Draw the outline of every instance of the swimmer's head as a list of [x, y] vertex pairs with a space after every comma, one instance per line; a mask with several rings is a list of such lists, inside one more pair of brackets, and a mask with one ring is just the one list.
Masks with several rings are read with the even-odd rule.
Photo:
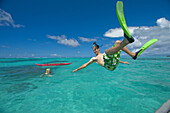
[[92, 48], [95, 47], [98, 49], [99, 47], [98, 43], [97, 45], [96, 42], [94, 42]]
[[97, 42], [94, 42], [92, 48], [94, 53], [97, 55], [100, 53], [99, 45], [97, 44], [95, 43]]
[[46, 73], [50, 73], [50, 68], [47, 68], [46, 71]]

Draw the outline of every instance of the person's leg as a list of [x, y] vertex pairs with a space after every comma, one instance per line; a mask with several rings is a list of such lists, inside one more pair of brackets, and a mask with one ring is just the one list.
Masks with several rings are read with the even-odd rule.
[[111, 55], [116, 53], [120, 50], [122, 50], [125, 46], [129, 44], [129, 42], [125, 37], [124, 40], [119, 44], [118, 44], [115, 46], [106, 50], [105, 51], [106, 54]]
[[[123, 51], [127, 53], [127, 54], [133, 58], [134, 57], [136, 53], [131, 52], [126, 46], [122, 48]], [[119, 46], [121, 42], [122, 41], [117, 40], [115, 43], [115, 46]]]
[[[124, 32], [124, 38], [122, 42], [118, 45], [109, 49], [105, 50], [105, 53], [109, 55], [115, 54], [116, 53], [120, 50], [121, 50], [127, 45], [130, 43], [133, 43], [134, 42], [134, 38], [131, 36], [132, 37], [128, 37]], [[125, 48], [125, 52], [127, 49], [128, 48]]]

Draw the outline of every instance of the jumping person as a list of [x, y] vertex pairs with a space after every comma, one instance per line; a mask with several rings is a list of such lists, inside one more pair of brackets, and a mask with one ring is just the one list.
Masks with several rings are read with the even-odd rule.
[[105, 53], [100, 53], [99, 45], [98, 45], [95, 43], [94, 43], [92, 48], [94, 53], [96, 54], [96, 57], [92, 57], [89, 62], [88, 62], [84, 64], [80, 67], [74, 70], [73, 71], [73, 72], [77, 71], [86, 67], [94, 62], [107, 69], [112, 71], [115, 70], [119, 63], [129, 64], [127, 63], [129, 62], [124, 62], [119, 60], [120, 58], [120, 54], [121, 50], [128, 54], [130, 56], [134, 59], [138, 59], [136, 58], [146, 49], [150, 46], [157, 41], [157, 39], [153, 39], [144, 44], [139, 50], [138, 52], [134, 53], [129, 50], [126, 46], [127, 45], [134, 42], [134, 38], [131, 35], [126, 24], [123, 11], [123, 3], [122, 1], [118, 1], [116, 5], [116, 11], [119, 22], [124, 32], [124, 38], [122, 42], [118, 40], [115, 43], [113, 47], [106, 50], [105, 49]]
[[129, 38], [125, 33], [124, 36], [125, 37], [122, 42], [118, 40], [115, 42], [114, 46], [110, 48], [105, 50], [105, 53], [100, 53], [100, 49], [98, 44], [94, 43], [93, 44], [93, 48], [92, 46], [93, 51], [96, 55], [96, 57], [92, 57], [89, 62], [88, 62], [84, 64], [80, 67], [74, 70], [73, 71], [73, 72], [77, 71], [86, 67], [94, 62], [107, 69], [111, 71], [115, 70], [119, 63], [129, 64], [128, 62], [124, 62], [119, 60], [120, 58], [120, 54], [121, 50], [128, 54], [129, 55], [134, 59], [138, 58], [137, 57], [137, 53], [138, 55], [139, 51], [135, 53], [131, 52], [126, 46], [127, 45], [134, 42], [134, 38], [133, 37]]

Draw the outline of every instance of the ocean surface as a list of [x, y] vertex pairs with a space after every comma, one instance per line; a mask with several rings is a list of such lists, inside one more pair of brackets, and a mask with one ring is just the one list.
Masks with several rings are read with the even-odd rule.
[[[121, 58], [122, 61], [126, 61], [130, 63], [129, 65], [125, 64], [120, 64], [115, 71], [109, 71], [102, 67], [101, 67], [94, 63], [83, 69], [74, 73], [72, 71], [88, 61], [91, 58], [18, 58], [0, 59], [0, 113], [152, 113], [157, 110], [160, 106], [170, 98], [170, 58], [138, 58], [137, 60], [133, 60], [129, 58]], [[46, 63], [61, 63], [59, 62], [65, 63], [72, 62], [72, 65], [58, 66], [54, 66], [50, 67], [48, 66], [51, 70], [52, 77], [40, 77], [41, 74], [45, 73], [46, 67], [35, 66], [35, 63], [43, 64]]]

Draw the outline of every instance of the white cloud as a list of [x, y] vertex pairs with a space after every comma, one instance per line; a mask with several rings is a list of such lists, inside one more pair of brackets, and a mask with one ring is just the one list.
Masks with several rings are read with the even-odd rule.
[[[135, 39], [135, 42], [131, 44], [128, 45], [128, 48], [132, 49], [132, 52], [138, 51], [140, 47], [148, 41], [154, 38], [158, 39], [159, 40], [146, 50], [142, 55], [164, 55], [162, 56], [170, 55], [170, 36], [170, 21], [169, 21], [164, 18], [161, 18], [157, 20], [157, 26], [149, 26], [133, 27], [129, 27], [130, 31], [132, 35]], [[114, 28], [116, 29], [111, 29], [107, 31], [104, 35], [105, 36], [110, 36], [112, 38], [117, 36], [118, 37], [123, 37], [123, 30], [122, 32], [121, 28]], [[117, 34], [120, 33], [121, 35]]]
[[14, 24], [14, 20], [12, 18], [11, 14], [8, 13], [1, 9], [0, 10], [0, 26], [10, 26], [11, 25], [16, 28], [23, 27], [25, 26], [18, 24]]
[[[147, 51], [142, 54], [162, 55], [166, 55], [170, 54], [170, 44], [169, 46], [170, 42], [170, 28], [163, 28], [159, 26], [155, 26], [153, 27], [149, 27], [149, 29], [148, 30], [144, 30], [138, 29], [132, 34], [136, 39], [134, 43], [130, 44], [129, 45], [128, 47], [132, 46], [131, 47], [132, 49], [136, 49], [140, 47], [137, 47], [138, 43], [141, 43], [141, 45], [145, 44], [148, 41], [154, 38], [158, 39], [158, 41], [149, 48], [148, 49]], [[143, 38], [144, 37], [146, 38]], [[132, 45], [133, 44], [135, 45]]]
[[143, 45], [142, 44], [138, 39], [134, 37], [135, 41], [134, 43], [128, 45], [128, 48], [132, 49], [135, 48], [139, 48]]
[[50, 54], [51, 56], [56, 57], [61, 57], [61, 55], [55, 54]]
[[100, 38], [103, 40], [110, 40], [107, 38]]
[[170, 21], [169, 21], [164, 18], [159, 18], [161, 19], [158, 19], [156, 23], [162, 28], [170, 28]]
[[[123, 37], [124, 34], [122, 28], [116, 28], [114, 29], [110, 29], [106, 32], [105, 32], [104, 36], [106, 37], [115, 38], [119, 37]], [[132, 33], [135, 31], [133, 30], [140, 28], [138, 27], [129, 27], [129, 31]]]
[[48, 38], [55, 40], [57, 40], [57, 43], [70, 46], [75, 47], [79, 46], [80, 45], [76, 39], [67, 39], [65, 35], [57, 36], [55, 36], [47, 35]]
[[95, 39], [90, 38], [78, 37], [82, 42], [93, 42], [98, 40], [94, 38]]

